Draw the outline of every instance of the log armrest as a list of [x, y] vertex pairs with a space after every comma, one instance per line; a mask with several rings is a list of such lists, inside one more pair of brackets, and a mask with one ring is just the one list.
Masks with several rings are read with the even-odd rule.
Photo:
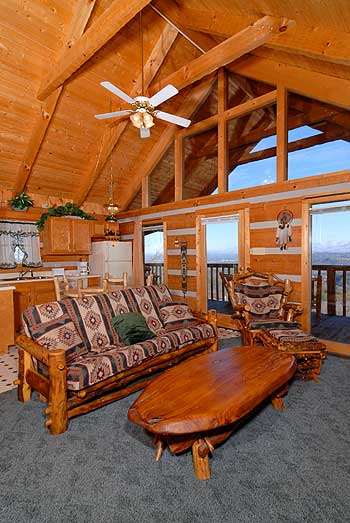
[[283, 305], [283, 309], [286, 315], [287, 322], [288, 321], [293, 321], [295, 317], [301, 315], [303, 312], [303, 308], [301, 304], [297, 303], [287, 303]]
[[212, 309], [207, 312], [207, 313], [196, 311], [192, 311], [194, 317], [213, 326], [216, 336], [217, 337], [218, 336], [217, 327], [217, 314], [216, 310]]
[[[16, 336], [16, 342], [18, 346], [41, 362], [48, 366], [49, 364], [49, 351], [47, 348], [40, 345], [36, 342], [24, 334]], [[65, 354], [65, 351], [62, 349], [58, 349], [61, 351]]]

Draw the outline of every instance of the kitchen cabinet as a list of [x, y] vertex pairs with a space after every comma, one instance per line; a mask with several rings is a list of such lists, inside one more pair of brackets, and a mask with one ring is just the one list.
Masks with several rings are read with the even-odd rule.
[[103, 220], [95, 220], [90, 222], [91, 224], [91, 237], [104, 238], [105, 234], [105, 221]]
[[15, 290], [13, 294], [14, 306], [14, 315], [15, 331], [18, 332], [23, 328], [21, 316], [23, 311], [30, 306], [56, 300], [53, 280], [39, 280], [29, 281], [27, 280], [22, 282], [20, 281], [13, 284], [15, 286]]
[[89, 254], [91, 246], [91, 238], [90, 221], [81, 219], [53, 217], [49, 217], [46, 222], [42, 234], [44, 254], [58, 254], [62, 255], [67, 254]]
[[0, 330], [0, 353], [4, 353], [8, 352], [8, 347], [14, 344], [14, 315], [13, 296], [14, 286], [6, 286], [1, 288], [0, 289], [0, 313], [1, 317]]

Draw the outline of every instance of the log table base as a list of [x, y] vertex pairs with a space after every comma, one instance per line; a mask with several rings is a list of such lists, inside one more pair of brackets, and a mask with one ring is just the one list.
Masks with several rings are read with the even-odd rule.
[[295, 357], [262, 347], [236, 347], [195, 357], [165, 372], [148, 385], [130, 408], [128, 414], [129, 419], [143, 427], [154, 435], [154, 442], [156, 446], [156, 461], [160, 459], [164, 446], [168, 445], [171, 452], [176, 454], [191, 448], [195, 473], [198, 479], [205, 480], [210, 478], [209, 455], [213, 454], [215, 446], [225, 441], [252, 410], [269, 397], [276, 409], [283, 409], [283, 396], [288, 392], [288, 384], [296, 371]]

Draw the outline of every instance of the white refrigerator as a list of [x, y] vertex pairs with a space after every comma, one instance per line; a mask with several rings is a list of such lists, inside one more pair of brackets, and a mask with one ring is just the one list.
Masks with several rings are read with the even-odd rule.
[[89, 262], [90, 274], [99, 275], [103, 276], [107, 271], [112, 278], [121, 278], [124, 272], [128, 272], [128, 285], [130, 286], [132, 282], [132, 242], [108, 240], [110, 241], [92, 242], [91, 249], [91, 254], [89, 257]]

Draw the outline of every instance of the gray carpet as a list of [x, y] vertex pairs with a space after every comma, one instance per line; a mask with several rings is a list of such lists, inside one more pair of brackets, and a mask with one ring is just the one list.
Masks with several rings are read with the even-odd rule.
[[[43, 406], [36, 397], [27, 404], [18, 404], [15, 390], [0, 394], [1, 429], [0, 492], [0, 523], [99, 522], [117, 523], [170, 522], [301, 523], [344, 523], [350, 520], [350, 458], [349, 451], [350, 429], [350, 360], [329, 356], [324, 365], [320, 383], [294, 381], [285, 402], [286, 410], [277, 411], [268, 403], [247, 424], [216, 450], [211, 462], [212, 477], [208, 482], [195, 479], [190, 452], [174, 457], [166, 450], [159, 463], [155, 461], [155, 451], [143, 429], [127, 421], [127, 411], [136, 394], [97, 411], [70, 421], [69, 431], [58, 437], [51, 436], [43, 426], [44, 419]], [[230, 340], [224, 340], [227, 347]]]

